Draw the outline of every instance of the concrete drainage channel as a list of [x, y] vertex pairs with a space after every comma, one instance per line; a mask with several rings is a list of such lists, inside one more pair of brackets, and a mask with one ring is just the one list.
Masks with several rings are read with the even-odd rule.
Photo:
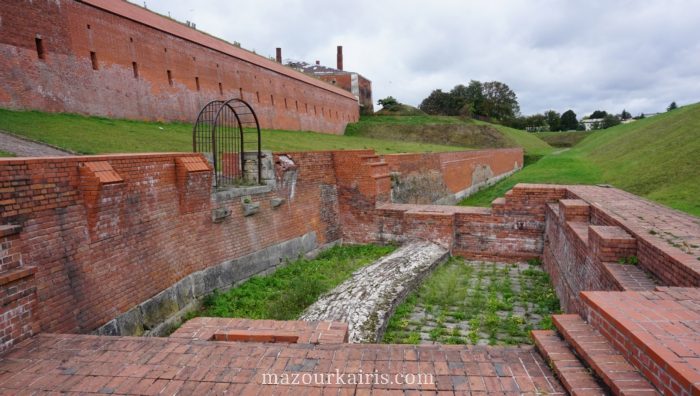
[[449, 251], [433, 243], [425, 241], [408, 242], [391, 254], [380, 259], [376, 262], [355, 272], [351, 278], [324, 295], [306, 310], [299, 319], [309, 321], [329, 320], [346, 322], [349, 326], [349, 342], [358, 343], [375, 343], [381, 341], [389, 319], [396, 308], [417, 285], [428, 275], [434, 267], [448, 258]]

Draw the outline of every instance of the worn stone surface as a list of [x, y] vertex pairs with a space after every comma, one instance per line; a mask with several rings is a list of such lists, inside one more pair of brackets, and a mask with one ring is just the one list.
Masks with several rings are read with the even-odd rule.
[[44, 144], [17, 137], [0, 130], [0, 150], [12, 153], [19, 157], [30, 157], [63, 156], [73, 155], [72, 153]]
[[300, 319], [311, 321], [330, 320], [347, 322], [349, 326], [349, 341], [354, 343], [375, 342], [380, 339], [386, 327], [386, 323], [396, 307], [405, 297], [434, 267], [448, 256], [448, 251], [432, 242], [418, 241], [405, 244], [393, 253], [358, 271], [348, 280], [323, 296], [303, 313]]

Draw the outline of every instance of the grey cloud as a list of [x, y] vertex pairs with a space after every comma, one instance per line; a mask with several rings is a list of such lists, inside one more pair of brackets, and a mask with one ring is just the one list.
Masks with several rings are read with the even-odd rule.
[[335, 65], [335, 45], [342, 44], [345, 49], [345, 68], [361, 73], [373, 81], [375, 100], [390, 95], [415, 106], [435, 88], [447, 89], [473, 79], [503, 81], [516, 91], [524, 114], [544, 111], [551, 108], [561, 111], [572, 108], [581, 116], [599, 108], [617, 112], [625, 108], [634, 114], [662, 111], [672, 99], [682, 104], [698, 101], [700, 89], [700, 3], [692, 0], [608, 0], [578, 1], [545, 0], [435, 1], [391, 0], [381, 1], [361, 0], [351, 3], [333, 0], [273, 0], [252, 2], [205, 0], [194, 3], [183, 0], [147, 0], [150, 8], [182, 20], [194, 20], [199, 28], [230, 41], [237, 41], [263, 55], [273, 55], [275, 47], [282, 47], [285, 58]]

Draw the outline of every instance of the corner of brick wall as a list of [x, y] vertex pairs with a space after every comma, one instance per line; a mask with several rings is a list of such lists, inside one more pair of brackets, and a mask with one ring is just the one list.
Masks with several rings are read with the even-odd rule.
[[22, 227], [14, 225], [1, 225], [0, 230], [0, 287], [0, 355], [14, 345], [30, 337], [38, 332], [39, 327], [35, 317], [35, 309], [37, 302], [35, 275], [36, 268], [24, 266], [21, 253], [22, 242], [19, 236]]

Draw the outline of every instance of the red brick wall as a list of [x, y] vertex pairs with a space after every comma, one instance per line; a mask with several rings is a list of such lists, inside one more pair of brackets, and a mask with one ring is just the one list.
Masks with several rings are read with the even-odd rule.
[[[192, 121], [201, 107], [211, 100], [243, 96], [256, 110], [262, 127], [293, 130], [311, 130], [342, 135], [346, 124], [359, 118], [358, 103], [351, 94], [290, 69], [124, 2], [88, 1], [130, 17], [130, 19], [81, 2], [69, 0], [51, 1], [9, 0], [0, 9], [0, 68], [4, 71], [0, 76], [0, 106], [7, 108], [79, 113], [124, 118]], [[38, 59], [35, 41], [37, 35], [41, 37], [46, 59]], [[98, 70], [93, 70], [90, 52], [96, 53]], [[134, 75], [132, 62], [137, 63], [138, 79]], [[167, 70], [171, 72], [172, 86], [168, 79]]]
[[498, 176], [520, 168], [523, 164], [523, 151], [520, 147], [511, 149], [484, 150], [438, 153], [398, 154], [385, 155], [381, 157], [388, 163], [391, 172], [399, 172], [402, 176], [415, 174], [426, 173], [432, 171], [439, 172], [446, 187], [453, 193], [457, 193], [471, 187], [476, 183], [483, 182], [483, 180], [473, 180], [476, 168], [486, 166], [490, 168], [494, 176]]
[[[293, 187], [251, 196], [253, 201], [261, 204], [260, 213], [244, 218], [240, 197], [222, 200], [211, 194], [211, 173], [191, 164], [206, 162], [198, 154], [155, 154], [0, 160], [0, 218], [4, 224], [19, 224], [24, 227], [18, 237], [25, 266], [36, 267], [36, 289], [39, 302], [34, 315], [42, 332], [88, 332], [163, 290], [190, 273], [314, 231], [319, 244], [340, 239], [337, 197], [332, 152], [287, 154], [296, 162], [297, 175]], [[220, 223], [212, 222], [212, 208], [229, 208], [233, 214]], [[274, 197], [284, 198], [287, 202], [274, 209], [269, 201]]]

